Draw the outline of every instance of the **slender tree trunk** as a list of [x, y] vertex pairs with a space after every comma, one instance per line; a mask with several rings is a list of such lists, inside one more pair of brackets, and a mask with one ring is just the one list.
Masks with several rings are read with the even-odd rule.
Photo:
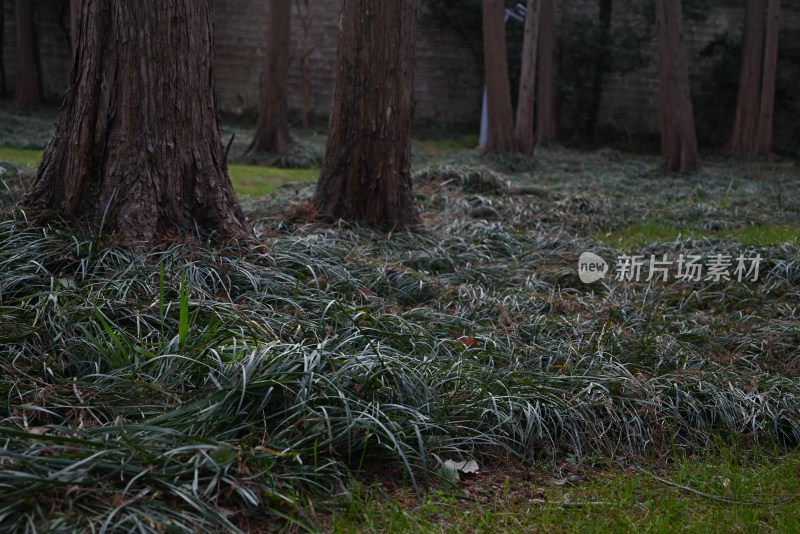
[[286, 152], [293, 142], [289, 134], [288, 119], [288, 75], [290, 59], [290, 40], [291, 0], [269, 0], [269, 10], [267, 52], [267, 67], [263, 82], [261, 108], [256, 133], [249, 150], [251, 152], [274, 153], [278, 154]]
[[698, 170], [699, 160], [688, 74], [688, 68], [682, 34], [682, 17], [681, 0], [656, 0], [656, 13], [658, 37], [660, 84], [661, 129], [661, 141], [663, 162], [662, 171], [667, 172], [679, 171], [684, 172]]
[[488, 119], [487, 138], [483, 149], [485, 153], [501, 153], [514, 151], [513, 115], [508, 74], [504, 16], [505, 9], [503, 0], [483, 0], [484, 54], [485, 75], [487, 91], [487, 99]]
[[80, 9], [82, 0], [70, 0], [70, 32], [72, 49], [73, 59], [77, 50], [77, 44], [79, 29], [79, 23]]
[[4, 1], [0, 0], [0, 98], [5, 98], [7, 95], [6, 75], [4, 61], [4, 49], [5, 37], [4, 33], [5, 23], [5, 8]]
[[59, 115], [54, 135], [46, 149], [35, 181], [22, 203], [32, 208], [57, 210], [113, 235], [123, 242], [149, 242], [197, 232], [225, 238], [247, 237], [253, 235], [235, 196], [227, 173], [217, 117], [212, 71], [213, 41], [211, 3], [192, 0], [86, 0], [83, 6], [81, 34], [71, 86]]
[[413, 109], [416, 27], [416, 0], [343, 0], [340, 28], [334, 96], [324, 163], [313, 201], [320, 218], [332, 221], [342, 219], [359, 222], [386, 230], [418, 226], [421, 222], [412, 197], [410, 141]]
[[611, 53], [610, 43], [611, 39], [610, 35], [612, 15], [612, 0], [599, 0], [599, 13], [598, 22], [600, 31], [601, 45], [598, 51], [600, 55], [594, 67], [594, 70], [589, 105], [589, 112], [586, 124], [586, 135], [591, 138], [595, 136], [602, 99], [605, 75], [608, 70], [608, 57]]
[[556, 142], [558, 119], [556, 97], [557, 93], [556, 56], [556, 48], [554, 27], [555, 21], [555, 13], [554, 0], [541, 0], [540, 15], [539, 73], [536, 117], [536, 142], [538, 146], [548, 146]]
[[759, 105], [761, 101], [761, 88], [762, 70], [764, 55], [764, 39], [766, 20], [765, 14], [767, 0], [747, 0], [746, 17], [738, 94], [733, 128], [729, 145], [729, 154], [736, 157], [750, 157], [755, 155], [757, 147], [756, 137], [758, 124]]
[[536, 75], [539, 32], [539, 18], [540, 0], [528, 0], [524, 34], [521, 70], [517, 114], [515, 124], [515, 143], [518, 151], [523, 154], [531, 156], [534, 152], [535, 141], [534, 136], [534, 118]]
[[308, 129], [312, 110], [311, 91], [310, 57], [312, 50], [310, 39], [310, 34], [313, 17], [311, 4], [309, 0], [303, 0], [303, 8], [301, 12], [300, 0], [297, 0], [297, 11], [300, 19], [303, 32], [302, 47], [303, 45], [303, 52], [301, 64], [303, 91], [303, 127]]
[[757, 154], [769, 157], [772, 147], [773, 125], [776, 78], [779, 43], [781, 1], [777, 0], [769, 0], [767, 19], [766, 41], [763, 65], [763, 79], [757, 135]]
[[16, 0], [17, 49], [17, 79], [15, 95], [15, 100], [18, 104], [26, 106], [38, 106], [42, 100], [40, 80], [36, 56], [36, 47], [33, 14], [33, 0]]

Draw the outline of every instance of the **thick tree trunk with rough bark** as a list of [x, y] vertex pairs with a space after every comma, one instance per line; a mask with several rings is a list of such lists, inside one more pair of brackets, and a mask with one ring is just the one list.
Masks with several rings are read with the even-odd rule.
[[33, 13], [33, 0], [16, 0], [17, 54], [17, 80], [15, 94], [15, 100], [18, 104], [26, 106], [38, 106], [42, 100], [40, 80], [36, 51], [36, 46]]
[[227, 173], [217, 117], [212, 72], [213, 44], [211, 3], [192, 0], [84, 0], [81, 35], [70, 88], [59, 115], [54, 136], [47, 147], [34, 184], [22, 202], [31, 208], [57, 210], [116, 236], [120, 241], [142, 243], [196, 233], [224, 238], [248, 237], [253, 234], [240, 208]]
[[77, 45], [79, 26], [80, 7], [81, 7], [82, 0], [70, 0], [70, 33], [73, 57], [73, 60], [77, 49]]
[[261, 108], [255, 136], [248, 152], [272, 153], [277, 154], [284, 153], [293, 143], [289, 133], [288, 120], [288, 78], [290, 58], [290, 40], [291, 0], [269, 0], [269, 15], [267, 33], [267, 68], [263, 79]]
[[342, 219], [362, 223], [385, 230], [414, 227], [421, 223], [412, 195], [410, 150], [415, 62], [416, 16], [416, 0], [343, 0], [334, 94], [324, 163], [313, 201], [320, 218], [331, 221]]
[[763, 65], [763, 79], [757, 135], [757, 154], [768, 157], [771, 153], [772, 145], [774, 109], [780, 27], [780, 20], [781, 0], [768, 0], [766, 40]]
[[555, 20], [555, 11], [554, 0], [541, 0], [540, 13], [539, 58], [539, 68], [536, 119], [536, 140], [537, 146], [548, 146], [556, 142], [557, 134], [557, 108], [556, 97], [557, 93], [556, 70], [556, 48], [554, 28]]
[[505, 9], [503, 0], [483, 0], [483, 15], [484, 67], [486, 83], [488, 119], [486, 143], [483, 148], [484, 153], [499, 153], [514, 152], [514, 134], [513, 115], [508, 74], [504, 15]]
[[765, 15], [767, 0], [747, 0], [746, 17], [738, 94], [733, 127], [728, 149], [730, 155], [737, 157], [750, 157], [755, 155], [757, 146], [756, 138], [759, 116], [759, 107], [761, 100], [761, 88], [762, 70], [764, 55], [764, 39], [766, 22]]
[[523, 154], [531, 156], [534, 152], [535, 143], [534, 136], [534, 118], [536, 74], [539, 33], [539, 16], [540, 0], [527, 0], [527, 13], [525, 23], [520, 81], [518, 104], [515, 125], [515, 143], [518, 151]]
[[[603, 88], [608, 65], [604, 62], [606, 58], [602, 58], [594, 67], [592, 86], [589, 103], [589, 111], [586, 124], [586, 133], [587, 137], [595, 137], [603, 93]], [[599, 0], [598, 11], [598, 23], [601, 41], [600, 53], [604, 55], [610, 55], [612, 7], [612, 0]]]
[[688, 68], [682, 34], [682, 15], [681, 0], [656, 0], [656, 12], [658, 40], [660, 82], [661, 132], [661, 142], [663, 162], [662, 171], [667, 172], [679, 171], [684, 172], [698, 170], [699, 160], [688, 74]]
[[310, 57], [312, 50], [310, 37], [311, 35], [311, 26], [313, 18], [313, 12], [310, 0], [303, 0], [303, 6], [302, 10], [300, 0], [296, 1], [298, 16], [300, 18], [303, 35], [302, 41], [303, 53], [301, 60], [303, 103], [303, 127], [308, 129], [312, 107], [311, 78]]
[[6, 75], [4, 61], [4, 49], [5, 37], [4, 33], [5, 23], [4, 19], [5, 15], [4, 2], [0, 0], [0, 98], [5, 98], [7, 94]]

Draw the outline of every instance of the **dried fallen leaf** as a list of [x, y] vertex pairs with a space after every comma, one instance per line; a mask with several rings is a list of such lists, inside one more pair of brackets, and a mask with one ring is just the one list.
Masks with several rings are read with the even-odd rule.
[[478, 343], [473, 336], [466, 335], [458, 338], [457, 341], [467, 348], [474, 348], [478, 347]]

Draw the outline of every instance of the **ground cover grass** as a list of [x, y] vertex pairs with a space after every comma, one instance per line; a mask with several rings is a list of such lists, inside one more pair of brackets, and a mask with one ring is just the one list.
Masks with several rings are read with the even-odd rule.
[[[11, 530], [265, 531], [276, 528], [348, 531], [479, 530], [608, 530], [694, 528], [793, 530], [797, 509], [797, 446], [800, 441], [800, 258], [797, 241], [772, 239], [769, 232], [797, 224], [800, 201], [784, 192], [797, 190], [800, 180], [794, 162], [735, 164], [713, 160], [705, 172], [665, 179], [656, 174], [656, 158], [608, 152], [541, 151], [535, 158], [482, 159], [472, 148], [435, 148], [416, 160], [415, 190], [426, 226], [425, 233], [381, 235], [351, 225], [316, 226], [303, 213], [311, 185], [276, 188], [270, 196], [245, 198], [242, 203], [260, 238], [260, 247], [246, 248], [173, 243], [141, 253], [117, 246], [111, 237], [82, 232], [54, 220], [43, 225], [12, 205], [24, 184], [14, 182], [0, 199], [5, 214], [0, 225], [0, 394], [0, 522]], [[620, 254], [671, 255], [761, 254], [759, 280], [603, 281], [587, 286], [577, 278], [577, 255], [590, 250], [611, 261]], [[662, 236], [631, 229], [653, 220], [707, 231], [702, 235]], [[477, 460], [481, 470], [454, 483], [444, 460]], [[651, 475], [738, 503], [722, 502], [666, 485]], [[761, 229], [768, 238], [745, 241], [739, 228]]]

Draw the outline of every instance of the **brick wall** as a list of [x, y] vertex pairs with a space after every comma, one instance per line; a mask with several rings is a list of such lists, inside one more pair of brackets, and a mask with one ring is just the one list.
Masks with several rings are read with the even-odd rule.
[[[254, 113], [258, 110], [260, 85], [266, 61], [267, 2], [263, 0], [227, 0], [215, 2], [215, 63], [219, 103], [223, 110], [235, 113]], [[311, 97], [314, 114], [328, 115], [332, 91], [338, 29], [338, 7], [331, 1], [313, 1], [310, 40]], [[302, 44], [302, 32], [295, 5], [293, 7], [289, 103], [290, 109], [302, 109], [302, 82], [300, 62], [303, 53]]]
[[[217, 91], [221, 110], [233, 113], [254, 113], [258, 110], [260, 83], [265, 63], [267, 8], [267, 0], [216, 0], [215, 5], [215, 38]], [[476, 122], [479, 115], [480, 95], [479, 69], [468, 49], [457, 37], [434, 26], [421, 13], [418, 35], [417, 98], [417, 117], [456, 122]], [[328, 116], [332, 96], [339, 23], [340, 0], [313, 0], [310, 39], [311, 98], [314, 115]], [[45, 95], [53, 101], [59, 100], [67, 86], [71, 67], [68, 34], [67, 0], [37, 0], [35, 16], [37, 26]], [[293, 3], [289, 109], [301, 110], [303, 105], [301, 64], [303, 34], [296, 3]], [[4, 53], [6, 70], [12, 91], [16, 70], [16, 39], [14, 25], [14, 0], [2, 0], [6, 30]]]
[[[455, 36], [433, 25], [421, 12], [417, 35], [416, 114], [420, 117], [455, 122], [475, 122], [479, 114], [481, 92], [478, 66], [466, 46]], [[260, 82], [265, 64], [267, 4], [264, 0], [229, 0], [216, 2], [215, 9], [216, 59], [218, 96], [222, 109], [237, 113], [257, 111]], [[338, 37], [340, 0], [313, 0], [312, 5], [312, 21], [310, 31], [310, 82], [314, 114], [326, 116], [329, 112], [333, 88]], [[289, 109], [301, 110], [303, 105], [301, 60], [303, 55], [303, 32], [296, 4], [294, 4], [292, 26]]]
[[[716, 37], [727, 33], [732, 40], [741, 39], [745, 13], [743, 3], [736, 8], [729, 5], [739, 3], [720, 1], [705, 20], [695, 22], [689, 21], [684, 22], [684, 34], [697, 129], [702, 138], [704, 132], [706, 141], [720, 142], [719, 134], [727, 132], [734, 110], [734, 102], [720, 97], [714, 86], [714, 58], [703, 58], [699, 52]], [[600, 125], [631, 133], [658, 133], [660, 129], [659, 90], [659, 77], [657, 67], [656, 45], [654, 41], [647, 46], [647, 54], [650, 60], [646, 67], [627, 74], [610, 76], [605, 83], [599, 121]], [[800, 57], [800, 2], [782, 2], [781, 56], [785, 59], [779, 64], [779, 76], [785, 80], [800, 79], [800, 73], [793, 72], [796, 68], [786, 58], [793, 56]], [[796, 125], [800, 117], [800, 111], [795, 107], [776, 114], [775, 131], [775, 142], [785, 142], [796, 133]], [[632, 20], [627, 13], [615, 13], [614, 24], [627, 23], [642, 24], [641, 20]], [[705, 132], [710, 126], [704, 121], [714, 121], [714, 132]]]
[[[480, 116], [481, 92], [479, 66], [469, 49], [458, 37], [435, 26], [420, 10], [417, 40], [417, 74], [416, 79], [417, 117], [453, 122], [477, 123]], [[267, 14], [267, 0], [215, 0], [216, 72], [218, 94], [221, 110], [233, 113], [255, 113], [265, 61]], [[635, 134], [659, 131], [658, 78], [654, 42], [646, 47], [651, 60], [646, 67], [623, 76], [609, 76], [606, 81], [600, 113], [600, 125]], [[700, 58], [699, 51], [717, 35], [727, 32], [736, 40], [741, 35], [744, 13], [743, 2], [715, 0], [717, 6], [705, 21], [686, 23], [685, 30], [698, 129], [702, 131], [711, 113], [724, 117], [732, 113], [730, 102], [721, 102], [711, 90], [713, 60]], [[310, 37], [311, 87], [313, 113], [320, 116], [328, 115], [332, 95], [339, 21], [340, 0], [312, 0], [313, 18]], [[36, 16], [45, 93], [56, 102], [66, 88], [70, 69], [69, 46], [66, 30], [66, 0], [37, 0]], [[293, 1], [290, 83], [290, 109], [302, 110], [302, 86], [300, 60], [303, 53], [301, 24]], [[783, 2], [781, 53], [784, 57], [800, 56], [800, 1]], [[4, 0], [6, 15], [6, 41], [4, 49], [9, 85], [13, 90], [15, 66], [15, 38], [12, 0]], [[776, 114], [776, 143], [799, 135], [800, 111], [796, 107]], [[779, 77], [800, 79], [800, 74], [790, 62], [784, 61], [779, 65]], [[614, 12], [614, 24], [629, 22], [643, 25], [622, 8]], [[575, 8], [590, 11], [598, 5], [592, 0], [572, 0]]]

